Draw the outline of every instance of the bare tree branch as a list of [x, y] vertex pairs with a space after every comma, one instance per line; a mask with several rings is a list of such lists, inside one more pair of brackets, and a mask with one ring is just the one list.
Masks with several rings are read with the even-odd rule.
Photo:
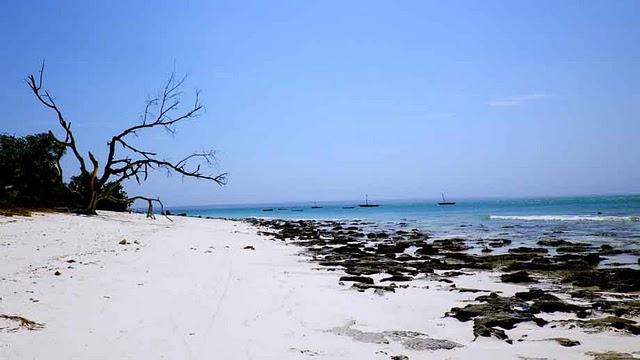
[[212, 181], [220, 186], [226, 184], [228, 173], [210, 174], [202, 171], [202, 165], [215, 166], [217, 162], [214, 151], [195, 152], [176, 162], [160, 158], [157, 152], [145, 150], [131, 143], [129, 136], [159, 127], [173, 134], [178, 123], [198, 117], [204, 108], [200, 102], [199, 91], [196, 91], [193, 104], [184, 111], [180, 110], [182, 90], [186, 77], [179, 78], [172, 72], [157, 97], [147, 100], [139, 123], [129, 127], [114, 135], [108, 143], [108, 152], [106, 162], [101, 175], [98, 177], [99, 163], [93, 153], [89, 152], [88, 157], [93, 169], [88, 170], [85, 158], [79, 152], [70, 122], [65, 119], [61, 111], [48, 91], [42, 89], [44, 73], [44, 61], [38, 76], [30, 75], [25, 80], [36, 97], [41, 103], [55, 112], [59, 123], [65, 132], [65, 140], [61, 141], [54, 137], [59, 144], [71, 149], [80, 165], [80, 177], [84, 191], [88, 192], [88, 212], [95, 212], [97, 204], [100, 200], [108, 200], [123, 203], [130, 203], [136, 200], [144, 200], [148, 202], [151, 215], [153, 202], [158, 202], [163, 210], [161, 200], [139, 196], [120, 201], [112, 195], [123, 181], [134, 178], [139, 184], [147, 179], [150, 170], [163, 169], [170, 173], [174, 172], [186, 177]]
[[32, 73], [25, 80], [35, 96], [42, 104], [51, 109], [56, 113], [59, 124], [65, 131], [65, 140], [61, 141], [56, 138], [59, 143], [71, 149], [79, 163], [81, 172], [86, 175], [87, 171], [85, 161], [78, 149], [76, 143], [71, 127], [71, 123], [66, 121], [61, 111], [48, 91], [44, 90], [42, 94], [42, 90], [45, 62], [43, 61], [39, 71], [38, 80]]

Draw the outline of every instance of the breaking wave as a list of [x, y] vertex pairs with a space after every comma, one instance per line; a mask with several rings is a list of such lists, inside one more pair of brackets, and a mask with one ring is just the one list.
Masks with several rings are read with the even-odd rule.
[[492, 215], [488, 217], [492, 220], [510, 220], [533, 221], [583, 221], [606, 222], [640, 222], [640, 216], [616, 216], [594, 215], [526, 215], [522, 216], [510, 215]]

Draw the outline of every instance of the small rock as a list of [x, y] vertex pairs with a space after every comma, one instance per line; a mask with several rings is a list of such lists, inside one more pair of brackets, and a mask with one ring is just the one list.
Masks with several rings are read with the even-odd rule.
[[552, 338], [549, 340], [553, 340], [555, 341], [562, 346], [567, 347], [571, 347], [576, 346], [581, 344], [579, 341], [573, 340], [566, 338], [560, 337], [556, 337], [558, 338]]
[[409, 357], [404, 355], [394, 355], [396, 356], [391, 356], [391, 360], [409, 360]]
[[380, 282], [395, 281], [399, 282], [410, 281], [412, 280], [412, 277], [401, 275], [394, 275], [389, 277], [381, 279]]
[[356, 282], [367, 284], [374, 284], [374, 280], [372, 278], [364, 276], [344, 276], [340, 277], [339, 281], [343, 281]]
[[61, 274], [61, 272], [57, 270], [54, 272], [55, 277], [56, 276], [60, 276]]
[[253, 246], [249, 245], [247, 246], [245, 246], [244, 249], [249, 250], [255, 250], [255, 248]]
[[128, 243], [129, 242], [125, 239], [123, 239], [117, 244], [123, 245], [127, 245]]

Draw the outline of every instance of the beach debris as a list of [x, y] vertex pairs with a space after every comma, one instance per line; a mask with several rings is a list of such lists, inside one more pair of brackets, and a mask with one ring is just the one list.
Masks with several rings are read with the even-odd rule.
[[294, 352], [298, 352], [301, 354], [302, 354], [310, 356], [317, 356], [321, 354], [318, 352], [306, 349], [299, 349], [294, 347], [290, 347], [289, 350]]
[[402, 344], [406, 349], [419, 351], [428, 350], [450, 350], [458, 347], [462, 347], [462, 345], [453, 341], [442, 339], [431, 338], [422, 333], [413, 331], [400, 331], [400, 330], [376, 332], [367, 332], [352, 328], [357, 322], [351, 321], [344, 326], [329, 329], [328, 332], [338, 335], [349, 337], [356, 341], [361, 342], [379, 344], [388, 344], [392, 342], [396, 342]]
[[29, 330], [39, 330], [44, 328], [44, 324], [33, 321], [22, 316], [12, 315], [0, 314], [0, 320], [4, 320], [5, 323], [9, 322], [12, 323], [17, 323], [17, 326], [12, 327], [10, 326], [3, 326], [2, 322], [0, 322], [0, 330], [5, 330], [9, 332], [13, 332], [17, 331], [22, 328]]
[[391, 360], [409, 360], [409, 357], [405, 355], [394, 355], [396, 356], [391, 356]]
[[591, 356], [595, 360], [636, 360], [640, 359], [640, 358], [633, 355], [629, 353], [623, 353], [611, 351], [605, 352], [588, 352], [585, 354]]
[[548, 339], [551, 340], [555, 341], [562, 346], [567, 347], [571, 347], [576, 346], [581, 344], [579, 341], [573, 340], [567, 338], [561, 337], [555, 337], [557, 338], [552, 338]]
[[255, 247], [251, 245], [247, 245], [249, 246], [246, 246], [242, 249], [249, 250], [255, 250]]

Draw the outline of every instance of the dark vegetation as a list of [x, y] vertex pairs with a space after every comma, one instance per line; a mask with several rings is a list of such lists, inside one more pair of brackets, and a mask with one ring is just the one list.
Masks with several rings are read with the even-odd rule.
[[[81, 184], [76, 177], [72, 177], [70, 183], [65, 183], [62, 177], [62, 170], [59, 163], [66, 150], [64, 146], [58, 143], [52, 133], [42, 133], [21, 137], [12, 136], [4, 134], [0, 136], [0, 208], [4, 209], [3, 213], [8, 215], [11, 208], [11, 214], [26, 215], [25, 209], [50, 209], [73, 208], [81, 205], [81, 199], [76, 195], [82, 192]], [[114, 187], [113, 195], [118, 201], [102, 200], [97, 205], [97, 209], [104, 210], [123, 211], [127, 209], [126, 199], [127, 195], [120, 183]], [[22, 214], [18, 209], [23, 209]]]
[[23, 137], [17, 137], [6, 135], [0, 135], [0, 205], [8, 207], [13, 205], [23, 207], [51, 207], [68, 201], [68, 193], [62, 182], [62, 172], [58, 162], [65, 152], [65, 147], [58, 144], [52, 134], [36, 134]]
[[[176, 173], [184, 177], [206, 180], [222, 186], [226, 181], [227, 173], [207, 173], [202, 168], [216, 166], [215, 152], [210, 150], [191, 153], [175, 162], [162, 157], [157, 152], [139, 147], [135, 142], [135, 138], [146, 135], [153, 130], [162, 129], [173, 134], [178, 123], [197, 118], [204, 109], [196, 91], [194, 101], [185, 110], [181, 109], [184, 78], [177, 78], [173, 72], [157, 96], [147, 100], [139, 122], [111, 136], [107, 143], [106, 155], [101, 162], [90, 150], [84, 155], [77, 141], [71, 125], [49, 91], [43, 88], [44, 63], [37, 76], [29, 75], [26, 80], [31, 91], [40, 104], [53, 112], [63, 136], [58, 138], [53, 132], [17, 137], [9, 135], [0, 135], [0, 208], [66, 208], [86, 214], [95, 214], [98, 209], [124, 211], [137, 199], [148, 203], [147, 217], [154, 217], [153, 203], [159, 204], [163, 211], [163, 205], [159, 198], [139, 195], [129, 197], [123, 186], [124, 182], [131, 179], [139, 183], [146, 181], [153, 170], [164, 170], [167, 174]], [[66, 153], [72, 155], [78, 163], [78, 172], [65, 183], [60, 160]]]

